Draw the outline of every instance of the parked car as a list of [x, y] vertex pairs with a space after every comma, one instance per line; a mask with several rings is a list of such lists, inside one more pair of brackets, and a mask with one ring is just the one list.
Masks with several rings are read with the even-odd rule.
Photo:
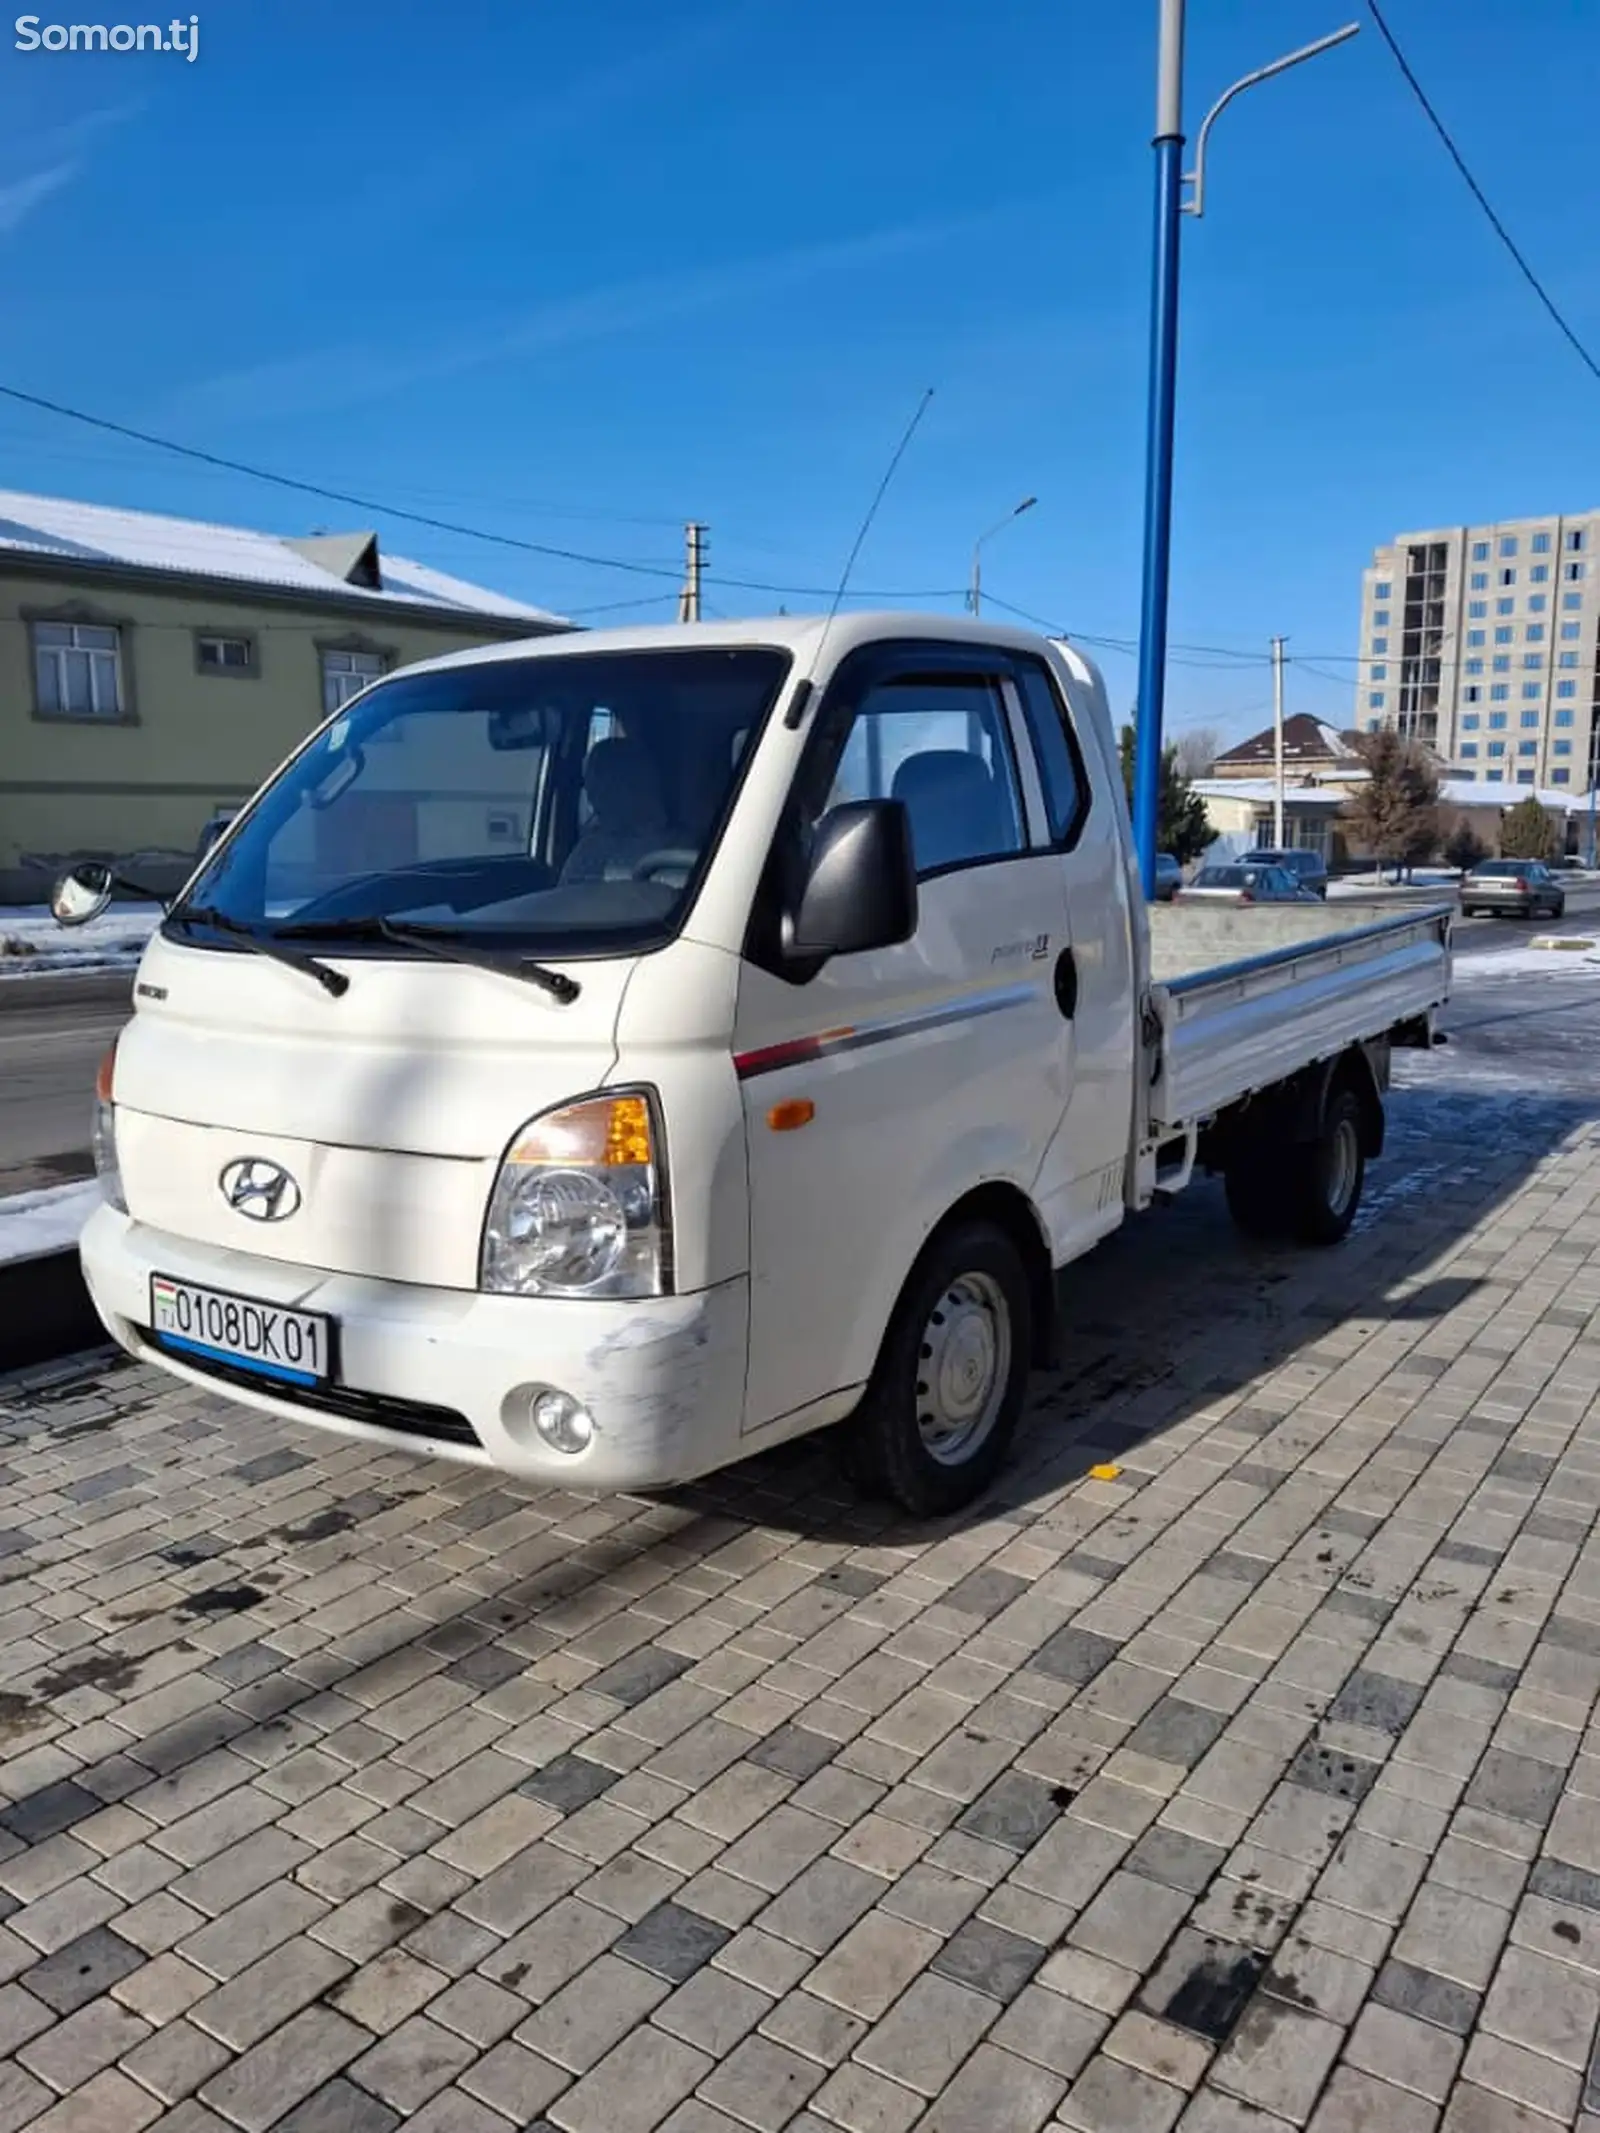
[[1327, 865], [1319, 853], [1305, 848], [1259, 848], [1244, 854], [1242, 863], [1274, 865], [1283, 868], [1295, 876], [1301, 886], [1312, 891], [1320, 897], [1326, 898], [1329, 878]]
[[1221, 864], [1204, 867], [1174, 900], [1180, 903], [1201, 902], [1221, 902], [1241, 906], [1263, 903], [1318, 902], [1315, 892], [1302, 888], [1295, 876], [1281, 866], [1242, 861], [1235, 864]]
[[1476, 915], [1537, 917], [1542, 914], [1559, 919], [1565, 912], [1565, 889], [1546, 864], [1532, 860], [1501, 860], [1484, 861], [1468, 875], [1461, 889], [1461, 911], [1464, 918]]
[[1154, 890], [1155, 900], [1159, 902], [1170, 902], [1183, 885], [1183, 868], [1174, 854], [1159, 851], [1155, 856]]
[[[847, 615], [603, 633], [421, 664], [377, 682], [294, 754], [232, 834], [236, 864], [204, 866], [146, 949], [132, 1015], [98, 1073], [94, 1142], [102, 1194], [79, 1245], [95, 1309], [123, 1349], [249, 1407], [391, 1451], [479, 1462], [572, 1491], [659, 1489], [830, 1427], [861, 1486], [921, 1515], [950, 1513], [994, 1478], [1055, 1336], [1053, 1277], [1137, 1212], [1211, 1171], [1248, 1232], [1332, 1246], [1348, 1232], [1382, 1135], [1392, 1047], [1425, 1048], [1448, 990], [1450, 905], [1331, 925], [1319, 911], [1143, 910], [1105, 685], [1081, 653], [1020, 630], [950, 617]], [[274, 889], [306, 840], [306, 805], [316, 809], [317, 877], [280, 917]], [[105, 905], [104, 868], [60, 883], [55, 909], [80, 924]], [[926, 701], [933, 735], [890, 758], [881, 733]], [[491, 761], [495, 800], [528, 825], [509, 850], [479, 800]], [[627, 730], [588, 747], [596, 714], [622, 702]], [[398, 791], [413, 835], [382, 840]], [[828, 802], [842, 763], [850, 799]]]

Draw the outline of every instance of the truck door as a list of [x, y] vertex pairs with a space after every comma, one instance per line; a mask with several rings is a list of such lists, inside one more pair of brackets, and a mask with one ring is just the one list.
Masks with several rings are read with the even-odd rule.
[[[746, 1428], [795, 1413], [865, 1381], [895, 1297], [928, 1233], [959, 1198], [986, 1180], [1010, 1180], [1031, 1193], [1069, 1105], [1072, 1047], [1058, 989], [1068, 942], [1068, 871], [1038, 815], [1039, 784], [1007, 655], [967, 644], [873, 644], [845, 659], [823, 702], [771, 857], [742, 972], [733, 1042], [744, 1107], [750, 1178], [751, 1335]], [[785, 961], [779, 923], [818, 823], [832, 805], [881, 796], [902, 800], [909, 812], [920, 888], [918, 929], [909, 943], [808, 968]]]

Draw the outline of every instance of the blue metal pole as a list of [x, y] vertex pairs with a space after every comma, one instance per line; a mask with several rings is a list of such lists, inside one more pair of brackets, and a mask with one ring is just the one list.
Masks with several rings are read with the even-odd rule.
[[1183, 0], [1162, 0], [1155, 206], [1140, 645], [1135, 740], [1133, 825], [1136, 851], [1146, 897], [1154, 896], [1162, 762], [1164, 694], [1167, 640], [1178, 314], [1183, 135], [1181, 129]]
[[1588, 804], [1589, 817], [1588, 830], [1588, 865], [1591, 872], [1596, 868], [1597, 836], [1596, 793], [1597, 773], [1600, 769], [1600, 755], [1596, 748], [1596, 736], [1600, 728], [1592, 725], [1591, 734]]

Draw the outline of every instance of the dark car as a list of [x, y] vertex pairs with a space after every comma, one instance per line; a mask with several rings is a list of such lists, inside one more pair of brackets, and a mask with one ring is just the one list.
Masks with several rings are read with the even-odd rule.
[[1181, 864], [1173, 854], [1159, 851], [1155, 856], [1154, 879], [1154, 900], [1164, 902], [1171, 901], [1183, 884], [1183, 872]]
[[1545, 864], [1536, 860], [1486, 860], [1468, 874], [1461, 888], [1461, 910], [1464, 918], [1477, 915], [1537, 917], [1542, 914], [1559, 919], [1565, 912], [1565, 891], [1563, 885]]
[[1204, 866], [1187, 887], [1180, 891], [1174, 901], [1222, 903], [1241, 906], [1263, 903], [1307, 903], [1318, 899], [1312, 891], [1302, 889], [1294, 875], [1282, 867], [1248, 861]]
[[1303, 887], [1323, 898], [1327, 895], [1329, 878], [1327, 866], [1320, 854], [1307, 848], [1258, 848], [1246, 854], [1242, 863], [1275, 865], [1293, 874]]

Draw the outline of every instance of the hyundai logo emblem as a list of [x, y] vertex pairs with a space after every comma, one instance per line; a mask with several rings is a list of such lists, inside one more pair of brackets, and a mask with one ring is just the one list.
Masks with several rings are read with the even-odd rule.
[[225, 1166], [219, 1176], [219, 1186], [230, 1207], [247, 1218], [259, 1221], [278, 1221], [292, 1217], [301, 1207], [301, 1191], [294, 1178], [278, 1164], [259, 1158], [241, 1158]]

